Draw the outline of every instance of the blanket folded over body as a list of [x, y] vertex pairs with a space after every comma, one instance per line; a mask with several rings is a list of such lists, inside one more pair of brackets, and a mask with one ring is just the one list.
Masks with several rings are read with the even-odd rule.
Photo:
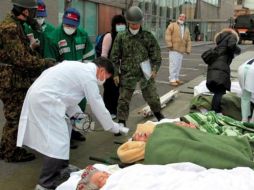
[[145, 153], [145, 157], [144, 164], [163, 164], [185, 162], [191, 162], [202, 166], [208, 168], [214, 168], [229, 169], [240, 166], [246, 166], [254, 169], [253, 155], [252, 154], [251, 147], [246, 137], [235, 137], [221, 136], [202, 132], [195, 129], [188, 128], [182, 127], [178, 127], [172, 123], [165, 123], [157, 125], [153, 133], [150, 137], [146, 145]]

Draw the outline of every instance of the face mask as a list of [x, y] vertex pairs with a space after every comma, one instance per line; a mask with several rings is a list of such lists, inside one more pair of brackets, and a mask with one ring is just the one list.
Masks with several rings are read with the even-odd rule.
[[72, 35], [74, 32], [75, 34], [76, 28], [64, 27], [63, 27], [64, 31], [67, 35]]
[[36, 31], [40, 32], [42, 31], [41, 27], [37, 21], [36, 22], [35, 17], [37, 9], [35, 8], [30, 8], [32, 9], [28, 9], [29, 13], [29, 15], [27, 16], [22, 13], [22, 15], [26, 17], [26, 21], [25, 22], [29, 25], [30, 25], [33, 30]]
[[97, 84], [101, 86], [104, 84], [106, 79], [104, 77], [104, 80], [97, 79]]
[[126, 30], [126, 25], [116, 25], [116, 30], [117, 32], [121, 32]]
[[136, 35], [139, 31], [141, 29], [134, 30], [130, 28], [129, 27], [129, 32], [130, 30], [131, 34]]
[[104, 79], [103, 80], [97, 79], [97, 81], [98, 85], [102, 86], [105, 82], [106, 79], [104, 74]]
[[40, 26], [43, 25], [43, 24], [45, 20], [45, 18], [41, 17], [39, 17], [35, 19], [37, 20], [37, 21]]

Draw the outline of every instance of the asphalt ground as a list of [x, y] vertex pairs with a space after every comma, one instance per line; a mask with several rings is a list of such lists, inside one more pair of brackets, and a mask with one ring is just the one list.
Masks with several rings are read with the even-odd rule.
[[[162, 66], [158, 74], [157, 83], [158, 92], [161, 96], [173, 89], [177, 89], [179, 91], [178, 96], [168, 103], [166, 107], [162, 111], [167, 118], [176, 118], [189, 112], [189, 103], [193, 96], [193, 87], [205, 79], [206, 66], [201, 60], [200, 56], [203, 51], [214, 45], [210, 42], [193, 42], [193, 53], [189, 56], [184, 56], [183, 65], [181, 73], [182, 78], [185, 82], [184, 84], [176, 88], [169, 86], [168, 81], [168, 58], [167, 49], [162, 46], [162, 53], [163, 61]], [[70, 163], [82, 168], [89, 164], [98, 163], [99, 161], [88, 159], [91, 157], [99, 158], [112, 163], [117, 163], [114, 159], [116, 156], [116, 150], [119, 144], [127, 140], [131, 135], [135, 129], [137, 124], [150, 120], [156, 121], [154, 117], [145, 118], [138, 114], [138, 112], [145, 104], [138, 88], [132, 99], [129, 119], [128, 119], [127, 124], [130, 129], [130, 132], [128, 136], [115, 137], [113, 134], [103, 131], [97, 121], [94, 131], [86, 135], [87, 141], [79, 143], [79, 147], [77, 149], [71, 150]], [[0, 190], [32, 190], [36, 185], [40, 172], [42, 160], [42, 155], [32, 150], [29, 150], [35, 153], [37, 158], [33, 161], [25, 163], [7, 163], [0, 159]], [[235, 58], [231, 66], [233, 79], [236, 79], [236, 72], [239, 65], [244, 61], [253, 56], [254, 49], [253, 45], [248, 44], [246, 45], [241, 45], [243, 52], [241, 55]], [[5, 121], [2, 110], [2, 103], [0, 100], [0, 134], [1, 136], [2, 127]]]

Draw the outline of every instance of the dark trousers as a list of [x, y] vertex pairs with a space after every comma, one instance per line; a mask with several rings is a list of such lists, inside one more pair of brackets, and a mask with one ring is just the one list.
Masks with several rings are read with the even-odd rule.
[[104, 88], [103, 99], [106, 107], [111, 114], [115, 114], [116, 116], [117, 110], [118, 101], [119, 95], [119, 87], [115, 85], [113, 78], [112, 76], [111, 78], [107, 79], [104, 84]]
[[4, 94], [3, 93], [0, 97], [3, 102], [4, 107], [3, 108], [4, 114], [6, 121], [5, 126], [4, 124], [2, 135], [0, 147], [0, 154], [2, 158], [8, 161], [14, 161], [19, 160], [21, 155], [19, 153], [20, 148], [16, 147], [17, 135], [19, 119], [23, 103], [27, 90], [28, 89], [18, 89], [12, 88], [14, 89], [7, 89]]
[[220, 89], [217, 90], [219, 91], [214, 92], [214, 95], [212, 101], [212, 110], [216, 112], [216, 113], [220, 113], [221, 111], [221, 102], [222, 96], [226, 93], [226, 89], [222, 88]]
[[70, 160], [65, 160], [53, 158], [46, 156], [44, 156], [43, 164], [42, 166], [42, 170], [39, 179], [39, 184], [43, 187], [50, 189], [55, 189], [61, 183], [59, 179], [61, 170], [67, 167], [68, 167], [69, 161]]

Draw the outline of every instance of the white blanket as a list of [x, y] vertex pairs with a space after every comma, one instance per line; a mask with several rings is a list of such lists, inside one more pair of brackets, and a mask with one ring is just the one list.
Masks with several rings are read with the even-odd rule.
[[[109, 177], [105, 186], [100, 190], [216, 190], [214, 189], [223, 190], [238, 190], [242, 189], [247, 190], [254, 190], [254, 172], [252, 169], [244, 167], [240, 167], [229, 170], [213, 169], [206, 169], [203, 167], [190, 163], [176, 163], [178, 164], [158, 165], [145, 165], [137, 164], [123, 169], [115, 172]], [[75, 190], [77, 184], [80, 178], [81, 172], [76, 172], [75, 175], [73, 174], [68, 181], [59, 186], [56, 190]]]
[[[196, 86], [194, 88], [194, 96], [196, 96], [200, 94], [213, 95], [213, 93], [212, 93], [207, 89], [206, 85], [206, 81], [205, 80], [201, 82]], [[242, 93], [242, 90], [238, 81], [233, 81], [235, 82], [231, 82], [231, 87], [230, 92], [234, 93], [238, 96], [241, 97]], [[251, 102], [253, 102], [254, 104], [254, 93], [252, 93]]]

